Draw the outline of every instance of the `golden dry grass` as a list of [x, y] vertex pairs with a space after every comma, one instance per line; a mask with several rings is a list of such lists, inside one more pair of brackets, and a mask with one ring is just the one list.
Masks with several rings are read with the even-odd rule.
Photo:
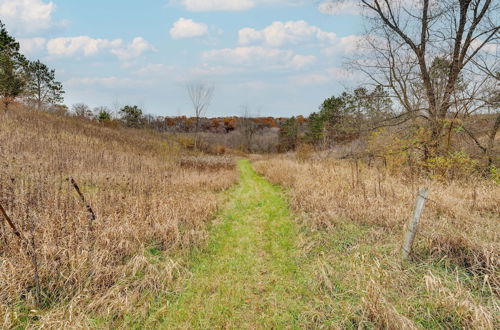
[[[25, 242], [18, 239], [2, 219], [0, 229], [0, 327], [7, 328], [16, 326], [58, 328], [93, 326], [87, 320], [95, 318], [96, 326], [118, 322], [131, 311], [140, 312], [146, 298], [164, 291], [170, 281], [183, 272], [182, 267], [170, 258], [170, 253], [205, 241], [207, 237], [206, 225], [222, 202], [215, 192], [227, 188], [237, 181], [238, 175], [232, 160], [226, 159], [220, 162], [196, 158], [198, 163], [208, 162], [213, 165], [210, 171], [200, 171], [197, 167], [180, 166], [180, 158], [187, 155], [185, 150], [168, 136], [146, 131], [104, 127], [79, 119], [21, 109], [16, 109], [0, 118], [0, 201], [25, 238]], [[90, 224], [87, 212], [70, 184], [65, 179], [69, 177], [73, 177], [97, 215], [97, 220]], [[37, 297], [33, 256], [36, 256], [40, 285], [40, 300]]]
[[[320, 250], [314, 268], [318, 290], [322, 292], [321, 304], [324, 310], [316, 316], [320, 325], [332, 318], [337, 319], [336, 326], [375, 326], [383, 328], [442, 327], [491, 328], [498, 326], [500, 285], [500, 220], [500, 186], [494, 182], [475, 177], [447, 182], [442, 182], [406, 175], [389, 174], [382, 166], [369, 167], [362, 163], [329, 159], [297, 159], [291, 155], [265, 159], [255, 159], [254, 168], [272, 182], [289, 188], [290, 204], [307, 229], [317, 233], [315, 240], [303, 245], [309, 254]], [[417, 191], [420, 186], [429, 186], [430, 193], [418, 233], [412, 263], [401, 263], [401, 248], [405, 227], [412, 212]], [[337, 315], [332, 317], [332, 309]]]

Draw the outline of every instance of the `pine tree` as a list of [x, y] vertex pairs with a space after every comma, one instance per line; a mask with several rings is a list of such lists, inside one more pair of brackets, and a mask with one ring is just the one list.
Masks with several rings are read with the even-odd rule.
[[27, 80], [26, 73], [27, 60], [25, 58], [20, 52], [20, 45], [8, 32], [2, 22], [0, 20], [0, 95], [3, 99], [4, 109], [6, 113], [10, 104], [19, 96], [24, 92]]
[[26, 90], [28, 100], [35, 104], [37, 109], [41, 109], [46, 105], [51, 105], [59, 103], [64, 100], [63, 96], [64, 92], [62, 83], [55, 80], [55, 70], [51, 70], [44, 64], [38, 60], [29, 63], [28, 67], [29, 79]]
[[299, 134], [299, 130], [297, 121], [295, 117], [291, 117], [285, 121], [281, 128], [280, 133], [280, 148], [285, 151], [291, 150], [295, 149], [298, 143]]

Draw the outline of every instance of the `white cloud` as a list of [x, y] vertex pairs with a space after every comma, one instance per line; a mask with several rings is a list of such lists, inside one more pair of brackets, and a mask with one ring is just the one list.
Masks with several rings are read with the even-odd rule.
[[359, 73], [353, 72], [341, 67], [331, 67], [322, 72], [309, 73], [293, 76], [290, 79], [292, 83], [299, 85], [319, 85], [334, 81], [340, 82], [355, 81], [361, 79]]
[[202, 59], [211, 62], [220, 62], [231, 65], [251, 67], [257, 67], [260, 69], [280, 69], [284, 68], [301, 69], [313, 63], [316, 59], [314, 56], [296, 55], [290, 50], [284, 50], [273, 48], [268, 48], [257, 46], [253, 46], [249, 47], [243, 47], [219, 49], [202, 52]]
[[329, 81], [330, 81], [330, 77], [326, 75], [322, 74], [310, 73], [312, 74], [307, 74], [299, 75], [291, 77], [291, 81], [296, 84], [299, 85], [314, 85], [323, 84]]
[[141, 37], [134, 38], [132, 42], [125, 46], [123, 46], [123, 39], [117, 39], [112, 40], [102, 39], [95, 39], [88, 36], [80, 36], [78, 37], [63, 37], [50, 40], [47, 44], [47, 48], [49, 55], [56, 56], [73, 56], [77, 55], [92, 56], [107, 50], [118, 57], [121, 60], [128, 60], [142, 55], [145, 51], [154, 50], [153, 46]]
[[24, 38], [18, 39], [19, 42], [21, 47], [21, 51], [26, 54], [32, 54], [43, 49], [45, 49], [44, 48], [46, 44], [46, 38], [37, 37], [35, 38]]
[[151, 44], [141, 37], [135, 37], [132, 42], [125, 47], [121, 48], [112, 49], [111, 52], [115, 55], [121, 60], [129, 60], [140, 56], [147, 51], [151, 51], [155, 50]]
[[184, 6], [187, 10], [192, 11], [239, 11], [251, 9], [255, 6], [256, 2], [255, 0], [180, 0], [179, 3]]
[[180, 18], [179, 20], [175, 22], [173, 26], [170, 30], [170, 34], [172, 38], [176, 39], [196, 37], [206, 35], [208, 32], [208, 27], [206, 24], [200, 23], [195, 22], [191, 19]]
[[326, 70], [332, 76], [332, 78], [338, 81], [356, 80], [360, 78], [360, 74], [358, 72], [354, 72], [340, 67], [332, 67]]
[[191, 73], [195, 75], [204, 76], [224, 75], [228, 75], [243, 72], [242, 68], [230, 67], [219, 65], [209, 65], [205, 63], [201, 66], [191, 68]]
[[78, 37], [63, 37], [50, 40], [47, 44], [47, 48], [49, 55], [64, 56], [70, 56], [82, 54], [86, 56], [94, 55], [104, 50], [104, 49], [117, 48], [121, 46], [124, 40], [120, 39], [111, 40], [103, 39], [96, 39], [86, 36], [80, 36]]
[[360, 35], [350, 35], [345, 37], [340, 38], [334, 46], [326, 48], [321, 52], [325, 55], [330, 56], [337, 54], [354, 54], [358, 52], [362, 51], [363, 42], [365, 39], [365, 37]]
[[311, 40], [324, 41], [332, 43], [336, 40], [336, 34], [332, 32], [326, 32], [315, 26], [310, 25], [305, 21], [302, 20], [298, 21], [290, 21], [286, 22], [276, 21], [270, 25], [261, 30], [257, 30], [252, 28], [244, 28], [239, 31], [239, 40], [240, 44], [248, 44], [256, 42], [262, 42], [267, 45], [277, 47], [287, 44], [295, 44], [305, 42]]
[[258, 63], [263, 64], [274, 64], [280, 62], [288, 61], [292, 58], [293, 54], [291, 51], [287, 51], [260, 47], [239, 47], [235, 48], [229, 48], [206, 51], [202, 53], [202, 59], [210, 61], [221, 61], [232, 64], [241, 65], [253, 65]]
[[142, 76], [160, 76], [170, 74], [177, 68], [174, 66], [168, 66], [164, 64], [149, 64], [135, 71], [135, 74]]
[[133, 80], [129, 78], [121, 78], [113, 76], [108, 77], [92, 77], [72, 78], [65, 82], [65, 85], [76, 87], [80, 86], [87, 87], [93, 87], [97, 86], [109, 88], [122, 88], [141, 85], [145, 82], [137, 80]]
[[292, 66], [297, 69], [301, 69], [310, 65], [315, 62], [316, 58], [315, 56], [295, 55], [291, 60], [290, 62], [291, 66]]
[[194, 11], [198, 12], [207, 11], [242, 11], [251, 9], [261, 5], [291, 5], [300, 4], [304, 2], [303, 0], [171, 0], [170, 2], [175, 4], [179, 4], [189, 11]]
[[500, 45], [497, 41], [497, 43], [493, 42], [487, 43], [483, 45], [484, 41], [480, 39], [476, 39], [471, 42], [471, 49], [476, 51], [479, 47], [483, 47], [480, 49], [484, 52], [491, 54], [498, 54], [500, 50]]
[[63, 24], [65, 22], [54, 23], [52, 16], [56, 7], [53, 2], [47, 2], [40, 0], [0, 0], [0, 16], [2, 20], [12, 32], [20, 34], [27, 34], [38, 33], [43, 30], [47, 30], [55, 25]]
[[329, 15], [333, 15], [348, 14], [355, 15], [360, 14], [361, 8], [358, 1], [354, 0], [329, 0], [320, 4], [318, 8], [321, 13]]

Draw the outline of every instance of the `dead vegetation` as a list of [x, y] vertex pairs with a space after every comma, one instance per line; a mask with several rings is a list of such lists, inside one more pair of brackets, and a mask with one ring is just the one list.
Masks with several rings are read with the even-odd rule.
[[[183, 270], [170, 256], [173, 252], [202, 242], [207, 238], [206, 225], [221, 203], [214, 191], [226, 189], [238, 179], [233, 160], [227, 157], [222, 160], [191, 157], [190, 162], [194, 164], [213, 164], [208, 171], [201, 171], [195, 166], [183, 166], [180, 159], [188, 153], [180, 145], [166, 135], [147, 131], [119, 128], [108, 128], [76, 118], [64, 117], [19, 108], [3, 116], [0, 122], [0, 202], [23, 236], [18, 239], [2, 217], [0, 224], [0, 328], [39, 326], [57, 328], [97, 326], [122, 319], [127, 313], [136, 308], [144, 308], [144, 298], [165, 290], [167, 284]], [[66, 180], [70, 177], [74, 179], [86, 201], [96, 214], [96, 220], [89, 218], [88, 210], [71, 183]], [[96, 324], [88, 324], [88, 319], [94, 319]]]
[[206, 155], [202, 157], [198, 156], [183, 157], [179, 159], [179, 163], [180, 167], [190, 169], [201, 171], [210, 171], [229, 170], [233, 170], [237, 167], [232, 156], [214, 156]]
[[[417, 325], [472, 328], [494, 328], [498, 325], [494, 321], [499, 312], [500, 278], [500, 247], [498, 234], [500, 230], [500, 186], [493, 181], [472, 175], [445, 181], [432, 179], [428, 176], [411, 176], [402, 171], [398, 174], [385, 168], [382, 162], [369, 165], [357, 160], [312, 159], [290, 155], [273, 158], [255, 160], [255, 169], [271, 181], [289, 188], [291, 206], [299, 215], [306, 227], [317, 233], [316, 241], [305, 247], [309, 251], [323, 249], [319, 256], [321, 261], [314, 266], [318, 284], [331, 289], [323, 291], [323, 303], [329, 302], [343, 305], [343, 300], [349, 307], [333, 307], [345, 318], [339, 321], [342, 325], [354, 323], [360, 326], [366, 323], [384, 328], [411, 328]], [[401, 248], [405, 227], [412, 212], [417, 191], [420, 186], [429, 186], [430, 193], [418, 233], [412, 262], [405, 264], [401, 262]]]

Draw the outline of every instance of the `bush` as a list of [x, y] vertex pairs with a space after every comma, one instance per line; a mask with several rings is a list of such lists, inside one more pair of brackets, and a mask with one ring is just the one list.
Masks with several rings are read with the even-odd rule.
[[314, 151], [314, 147], [310, 144], [304, 143], [306, 144], [300, 144], [296, 152], [296, 158], [300, 161], [304, 161], [309, 160], [312, 156]]
[[470, 158], [467, 154], [462, 151], [457, 151], [444, 156], [439, 156], [431, 158], [424, 164], [429, 170], [433, 179], [442, 180], [461, 178], [464, 178], [475, 172], [478, 165], [478, 161]]

